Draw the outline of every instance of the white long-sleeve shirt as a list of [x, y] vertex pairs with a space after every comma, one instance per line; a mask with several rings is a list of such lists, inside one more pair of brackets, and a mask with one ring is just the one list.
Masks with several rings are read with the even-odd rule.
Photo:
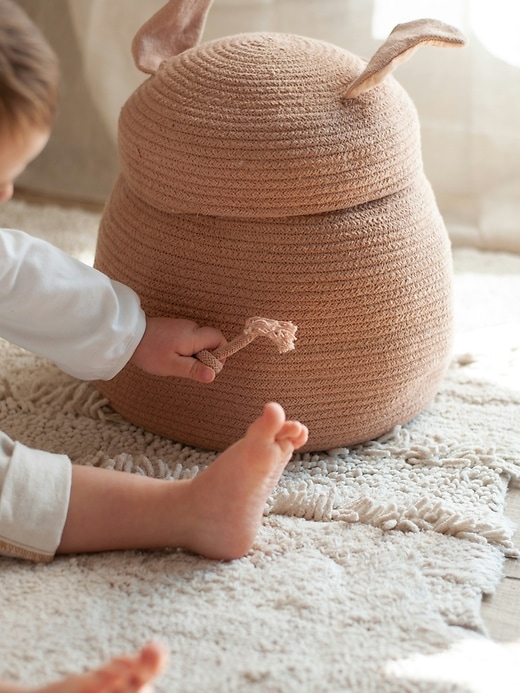
[[45, 242], [20, 231], [5, 229], [0, 231], [0, 337], [54, 362], [64, 371], [81, 379], [110, 379], [120, 371], [129, 360], [144, 334], [146, 321], [137, 295], [129, 288]]
[[[130, 289], [45, 242], [19, 231], [6, 229], [0, 231], [0, 337], [51, 360], [66, 372], [81, 379], [110, 379], [119, 372], [130, 359], [144, 333], [146, 320], [137, 295]], [[0, 553], [36, 560], [51, 560], [58, 546], [67, 516], [71, 483], [71, 462], [66, 456], [31, 449], [0, 432]]]

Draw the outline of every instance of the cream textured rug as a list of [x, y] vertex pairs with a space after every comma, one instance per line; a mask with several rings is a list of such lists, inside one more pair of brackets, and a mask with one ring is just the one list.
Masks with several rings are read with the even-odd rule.
[[[457, 331], [454, 359], [445, 384], [432, 406], [415, 420], [368, 445], [294, 457], [267, 506], [265, 522], [248, 557], [224, 564], [177, 552], [128, 552], [60, 558], [45, 566], [0, 557], [0, 676], [40, 684], [66, 672], [78, 671], [153, 638], [166, 642], [171, 650], [171, 665], [156, 689], [162, 693], [255, 691], [268, 692], [520, 691], [519, 654], [514, 646], [501, 646], [488, 640], [480, 614], [481, 595], [495, 591], [505, 558], [519, 556], [512, 542], [513, 527], [503, 514], [507, 484], [520, 479], [520, 257], [467, 250], [455, 250]], [[0, 421], [3, 430], [26, 444], [69, 454], [74, 462], [175, 479], [192, 476], [212, 461], [213, 455], [149, 434], [121, 420], [91, 387], [60, 373], [52, 364], [1, 342]], [[99, 215], [82, 211], [32, 206], [15, 200], [0, 210], [0, 225], [24, 229], [45, 238], [91, 263]]]

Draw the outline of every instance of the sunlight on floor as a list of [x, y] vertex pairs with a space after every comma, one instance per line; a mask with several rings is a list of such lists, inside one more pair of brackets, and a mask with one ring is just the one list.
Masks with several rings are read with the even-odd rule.
[[454, 300], [455, 320], [455, 333], [454, 354], [460, 363], [471, 368], [473, 374], [477, 373], [486, 380], [509, 389], [520, 389], [520, 256], [497, 253], [488, 253], [467, 249], [455, 249], [454, 254], [455, 280]]
[[468, 693], [488, 693], [493, 690], [502, 693], [517, 693], [520, 689], [520, 641], [503, 644], [496, 643], [476, 636], [464, 639], [447, 651], [432, 655], [415, 655], [404, 660], [389, 663], [386, 668], [387, 673], [407, 682], [429, 682], [464, 685]]
[[498, 385], [520, 391], [520, 323], [512, 323], [494, 326], [492, 331], [486, 328], [471, 330], [455, 337], [454, 352], [460, 364], [470, 366], [473, 374], [477, 374]]

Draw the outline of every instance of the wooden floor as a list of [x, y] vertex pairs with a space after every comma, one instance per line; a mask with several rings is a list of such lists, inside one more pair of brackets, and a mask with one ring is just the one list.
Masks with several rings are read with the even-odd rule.
[[[520, 559], [507, 559], [504, 568], [504, 577], [494, 595], [484, 598], [482, 605], [482, 615], [488, 629], [490, 637], [499, 642], [520, 642]], [[520, 549], [520, 486], [509, 489], [507, 496], [506, 515], [518, 525], [515, 536], [515, 545]]]

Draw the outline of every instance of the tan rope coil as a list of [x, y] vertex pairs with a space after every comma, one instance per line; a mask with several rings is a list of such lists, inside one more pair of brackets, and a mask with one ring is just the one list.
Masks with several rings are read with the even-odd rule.
[[[186, 318], [233, 335], [241, 331], [245, 315], [288, 315], [298, 326], [298, 348], [282, 359], [257, 342], [237, 356], [210, 385], [186, 379], [154, 377], [129, 363], [115, 378], [97, 384], [114, 409], [134, 424], [189, 445], [221, 451], [240, 437], [268, 400], [281, 403], [289, 419], [301, 419], [311, 432], [302, 452], [350, 446], [374, 438], [411, 419], [433, 400], [450, 360], [452, 319], [450, 246], [448, 236], [421, 163], [419, 117], [407, 93], [385, 70], [397, 63], [408, 47], [454, 33], [426, 22], [408, 26], [403, 50], [401, 27], [373, 64], [326, 42], [285, 34], [241, 34], [210, 41], [161, 61], [156, 71], [131, 96], [122, 109], [119, 125], [120, 176], [106, 205], [100, 227], [95, 266], [135, 290], [147, 315]], [[218, 372], [224, 359], [253, 340], [253, 328], [248, 324], [244, 333], [220, 350], [198, 356]], [[348, 84], [354, 86], [358, 95], [344, 98]], [[169, 42], [162, 20], [155, 24]], [[156, 44], [145, 41], [144, 52]], [[171, 0], [172, 11], [182, 5]]]
[[223, 367], [223, 360], [232, 355], [246, 346], [259, 336], [268, 337], [278, 348], [279, 353], [285, 353], [295, 348], [294, 344], [297, 327], [289, 321], [280, 321], [256, 316], [246, 320], [244, 331], [224, 346], [213, 351], [203, 350], [196, 354], [196, 358], [206, 365], [212, 368], [218, 375]]

